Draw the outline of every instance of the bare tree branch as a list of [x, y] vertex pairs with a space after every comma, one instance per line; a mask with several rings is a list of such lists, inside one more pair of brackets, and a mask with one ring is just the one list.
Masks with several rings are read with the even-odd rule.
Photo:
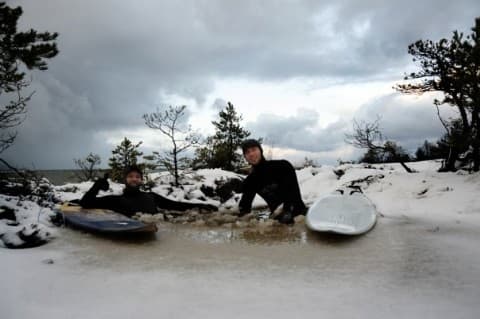
[[380, 128], [380, 123], [381, 117], [377, 116], [376, 120], [371, 123], [363, 121], [359, 123], [355, 120], [353, 122], [353, 134], [346, 134], [345, 142], [357, 148], [364, 149], [383, 155], [388, 154], [393, 158], [398, 161], [407, 172], [412, 173], [413, 171], [405, 163], [399, 153], [400, 148], [395, 143], [388, 140], [384, 142], [384, 138]]
[[89, 181], [94, 179], [98, 175], [98, 171], [97, 166], [101, 164], [101, 157], [97, 154], [90, 153], [83, 159], [74, 159], [75, 165], [79, 168], [79, 172], [75, 173], [75, 176], [81, 181]]
[[158, 130], [169, 139], [172, 146], [171, 150], [166, 152], [162, 155], [157, 152], [153, 152], [151, 158], [155, 159], [159, 166], [168, 170], [175, 177], [175, 185], [179, 187], [179, 180], [180, 178], [179, 169], [185, 168], [188, 161], [185, 157], [180, 157], [181, 153], [198, 144], [200, 137], [196, 132], [193, 132], [190, 126], [183, 130], [180, 124], [180, 120], [185, 114], [186, 105], [173, 107], [174, 106], [169, 106], [167, 110], [161, 111], [157, 108], [156, 112], [142, 115], [145, 123], [150, 128]]

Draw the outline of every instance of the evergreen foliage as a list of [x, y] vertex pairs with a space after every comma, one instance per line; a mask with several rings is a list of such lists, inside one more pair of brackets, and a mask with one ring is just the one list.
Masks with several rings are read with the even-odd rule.
[[127, 138], [125, 137], [122, 141], [112, 152], [112, 156], [109, 160], [110, 174], [111, 179], [117, 182], [124, 182], [124, 173], [126, 168], [133, 165], [137, 165], [141, 168], [143, 166], [137, 163], [139, 157], [143, 155], [143, 153], [139, 151], [139, 148], [142, 143], [141, 141], [135, 144]]
[[199, 168], [220, 168], [225, 170], [234, 171], [238, 169], [243, 163], [243, 156], [237, 152], [237, 151], [243, 140], [250, 136], [250, 132], [241, 126], [242, 115], [238, 114], [233, 104], [228, 102], [225, 108], [219, 112], [217, 121], [212, 122], [215, 128], [215, 134], [207, 138], [204, 146], [196, 150], [196, 157], [194, 161], [194, 167]]
[[5, 2], [0, 2], [0, 96], [3, 95], [2, 101], [9, 101], [4, 105], [0, 105], [0, 153], [12, 145], [18, 133], [13, 128], [19, 126], [25, 118], [27, 110], [27, 103], [31, 98], [34, 93], [24, 93], [24, 90], [29, 86], [30, 81], [26, 80], [27, 73], [22, 70], [24, 66], [28, 70], [47, 70], [47, 60], [52, 58], [57, 55], [58, 51], [55, 40], [59, 34], [46, 32], [40, 33], [35, 30], [31, 29], [25, 32], [18, 32], [17, 27], [18, 21], [23, 12], [21, 7], [12, 8], [6, 5]]
[[436, 99], [434, 103], [438, 110], [439, 106], [446, 104], [456, 108], [459, 112], [460, 118], [454, 123], [448, 123], [439, 116], [447, 132], [446, 144], [450, 147], [445, 159], [445, 164], [441, 171], [453, 171], [457, 169], [456, 164], [465, 149], [471, 149], [470, 153], [474, 171], [480, 171], [480, 17], [475, 19], [475, 26], [471, 29], [472, 33], [466, 36], [462, 33], [455, 31], [450, 39], [442, 39], [436, 42], [429, 40], [419, 40], [409, 46], [408, 50], [414, 61], [419, 63], [420, 70], [405, 76], [406, 84], [400, 84], [396, 86], [399, 91], [408, 94], [422, 94], [428, 92], [442, 92], [444, 97], [440, 100]]

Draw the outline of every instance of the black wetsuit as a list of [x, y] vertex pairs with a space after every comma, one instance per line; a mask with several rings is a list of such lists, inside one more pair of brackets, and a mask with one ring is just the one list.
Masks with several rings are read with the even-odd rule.
[[153, 214], [158, 213], [158, 208], [169, 210], [183, 211], [194, 208], [201, 208], [209, 210], [216, 210], [216, 206], [204, 204], [188, 203], [173, 201], [153, 192], [145, 192], [141, 191], [137, 188], [126, 187], [122, 195], [109, 195], [101, 197], [96, 197], [100, 189], [98, 185], [94, 184], [90, 190], [84, 195], [80, 201], [80, 205], [85, 208], [95, 208], [110, 209], [128, 216], [132, 216], [138, 212]]
[[253, 167], [253, 171], [246, 178], [243, 185], [243, 195], [239, 205], [240, 214], [250, 213], [252, 202], [256, 194], [259, 194], [267, 203], [272, 213], [282, 203], [284, 209], [291, 211], [294, 215], [305, 214], [306, 207], [301, 197], [300, 190], [295, 170], [291, 164], [285, 160], [266, 160], [262, 158], [261, 162]]

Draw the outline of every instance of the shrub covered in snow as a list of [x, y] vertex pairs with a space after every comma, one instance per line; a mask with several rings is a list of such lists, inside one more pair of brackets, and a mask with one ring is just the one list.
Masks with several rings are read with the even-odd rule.
[[47, 242], [53, 238], [55, 233], [53, 226], [50, 219], [54, 214], [50, 207], [43, 207], [32, 201], [11, 196], [0, 195], [0, 246], [11, 248], [26, 248], [39, 246]]

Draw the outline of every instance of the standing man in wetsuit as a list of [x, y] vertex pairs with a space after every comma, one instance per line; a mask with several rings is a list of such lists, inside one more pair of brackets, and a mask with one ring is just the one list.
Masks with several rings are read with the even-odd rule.
[[197, 208], [209, 210], [219, 210], [215, 206], [206, 204], [188, 203], [173, 201], [153, 192], [145, 192], [140, 190], [140, 187], [143, 183], [143, 172], [136, 166], [129, 166], [125, 172], [125, 187], [122, 195], [109, 195], [101, 197], [96, 197], [100, 189], [105, 191], [109, 189], [109, 185], [107, 180], [107, 176], [96, 181], [89, 191], [87, 191], [80, 201], [80, 205], [85, 208], [95, 208], [110, 209], [130, 217], [139, 212], [153, 214], [158, 213], [158, 208], [170, 210], [183, 211], [188, 209]]
[[307, 209], [301, 197], [300, 190], [295, 170], [291, 164], [285, 160], [266, 160], [263, 155], [263, 150], [259, 142], [253, 139], [247, 139], [242, 144], [242, 148], [243, 154], [247, 162], [253, 166], [253, 170], [246, 178], [243, 185], [243, 195], [239, 204], [239, 210], [241, 215], [248, 214], [251, 210], [252, 202], [256, 194], [259, 194], [267, 203], [272, 214], [277, 207], [283, 204], [283, 212], [276, 218], [280, 222], [286, 224], [294, 224], [294, 217], [301, 214], [304, 215]]

